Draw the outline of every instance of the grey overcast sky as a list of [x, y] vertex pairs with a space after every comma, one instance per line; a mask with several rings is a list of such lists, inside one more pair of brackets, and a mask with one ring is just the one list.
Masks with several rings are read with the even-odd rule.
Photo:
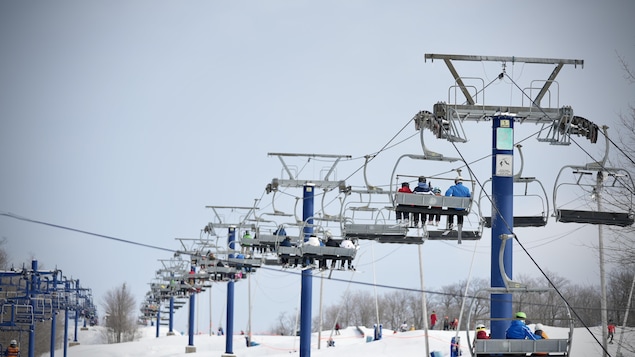
[[[564, 66], [550, 99], [555, 107], [570, 105], [575, 113], [600, 125], [608, 125], [614, 138], [619, 130], [618, 119], [633, 102], [633, 86], [625, 80], [618, 56], [635, 66], [635, 4], [631, 1], [485, 1], [271, 1], [2, 1], [0, 9], [0, 211], [50, 223], [164, 248], [178, 248], [175, 237], [197, 237], [212, 216], [206, 205], [250, 206], [260, 197], [262, 213], [271, 212], [271, 195], [264, 195], [265, 185], [281, 175], [281, 163], [268, 152], [343, 154], [356, 158], [338, 165], [337, 177], [356, 187], [364, 186], [360, 159], [391, 143], [367, 168], [369, 183], [387, 188], [396, 159], [404, 153], [422, 153], [411, 119], [419, 110], [431, 110], [435, 102], [448, 100], [452, 77], [442, 61], [424, 62], [424, 53], [583, 59], [585, 67]], [[166, 252], [0, 216], [0, 233], [16, 266], [35, 258], [46, 268], [58, 267], [92, 289], [98, 304], [106, 291], [127, 282], [140, 302]], [[580, 284], [598, 284], [597, 227], [556, 223], [551, 217], [546, 228], [516, 230], [542, 268]], [[426, 287], [432, 290], [467, 278], [474, 253], [473, 277], [489, 278], [491, 233], [485, 228], [481, 242], [428, 242], [422, 246]], [[417, 249], [413, 246], [383, 246], [364, 241], [360, 249], [354, 280], [406, 287], [419, 287]], [[254, 276], [254, 330], [265, 331], [281, 311], [299, 309], [300, 276], [263, 269]], [[541, 127], [531, 124], [518, 124], [515, 139], [525, 139], [525, 175], [539, 177], [550, 195], [556, 175], [561, 166], [592, 161], [578, 146], [559, 147], [537, 142], [533, 136]], [[457, 145], [469, 163], [491, 154], [490, 122], [465, 123], [469, 143]], [[552, 66], [507, 64], [506, 73], [524, 88], [550, 76]], [[509, 80], [495, 81], [484, 99], [486, 104], [509, 105], [522, 99]], [[499, 62], [456, 63], [460, 74], [492, 81], [503, 69]], [[448, 168], [426, 163], [411, 163], [399, 168], [399, 173], [415, 175], [446, 172]], [[236, 327], [246, 325], [246, 284], [237, 284]], [[213, 287], [213, 325], [223, 318], [225, 286]], [[514, 274], [540, 274], [519, 249], [515, 250]], [[337, 303], [348, 286], [344, 282], [325, 283], [325, 303]], [[314, 179], [327, 164], [317, 161], [293, 163]], [[454, 147], [427, 134], [427, 146], [456, 157]], [[597, 160], [603, 152], [603, 138], [595, 146], [583, 138], [574, 139]], [[491, 172], [488, 158], [473, 165], [479, 180], [486, 181]], [[293, 211], [293, 198], [275, 208]], [[332, 196], [327, 210], [340, 211]], [[301, 196], [300, 189], [286, 191], [289, 196]], [[178, 319], [182, 330], [187, 318], [184, 313]], [[197, 328], [206, 332], [205, 321]]]

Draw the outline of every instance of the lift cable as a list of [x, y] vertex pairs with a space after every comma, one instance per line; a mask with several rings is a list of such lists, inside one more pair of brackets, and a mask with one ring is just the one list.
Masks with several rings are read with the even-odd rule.
[[[0, 212], [0, 216], [3, 216], [31, 223], [39, 224], [51, 227], [70, 231], [115, 241], [122, 243], [135, 245], [147, 248], [155, 249], [170, 252], [170, 253], [181, 252], [178, 250], [172, 249], [136, 242], [130, 240], [119, 238], [60, 225], [19, 216], [8, 212]], [[384, 284], [380, 284], [356, 281], [353, 281], [351, 284], [367, 286], [374, 286], [382, 288], [420, 293], [427, 293], [437, 295], [458, 296], [463, 294], [441, 292], [437, 291], [417, 289]], [[281, 271], [272, 267], [262, 266], [259, 268], [261, 269], [278, 272]], [[332, 277], [330, 280], [350, 283], [350, 279], [341, 279]], [[300, 275], [302, 272], [298, 272], [286, 270], [284, 274], [291, 274]], [[528, 303], [536, 305], [553, 306], [549, 305], [534, 303]], [[488, 299], [483, 297], [472, 296], [473, 298], [484, 299]]]
[[587, 324], [578, 313], [577, 309], [573, 308], [567, 299], [563, 295], [548, 276], [543, 270], [533, 257], [527, 250], [518, 238], [518, 237], [514, 232], [514, 238], [530, 260], [531, 260], [545, 278], [554, 289], [554, 290], [560, 297], [569, 307], [576, 317], [583, 325], [584, 327], [589, 333], [597, 343], [598, 345], [602, 346], [603, 351], [608, 354], [608, 352], [601, 343], [595, 335], [591, 332], [590, 328]]
[[8, 212], [0, 212], [0, 216], [3, 216], [27, 222], [48, 226], [61, 229], [75, 232], [85, 234], [116, 241], [148, 248], [170, 252], [175, 254], [179, 250], [170, 249], [153, 245], [142, 243], [110, 236], [87, 231], [74, 228], [51, 223], [28, 218], [21, 216]]

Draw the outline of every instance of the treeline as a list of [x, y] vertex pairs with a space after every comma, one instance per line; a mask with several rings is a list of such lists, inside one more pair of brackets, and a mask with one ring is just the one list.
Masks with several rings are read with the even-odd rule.
[[[373, 292], [364, 290], [344, 293], [336, 304], [323, 307], [323, 317], [320, 325], [320, 317], [314, 315], [312, 327], [316, 332], [321, 324], [323, 330], [331, 330], [338, 321], [341, 327], [360, 326], [370, 327], [379, 322], [387, 329], [397, 329], [404, 321], [418, 329], [422, 329], [424, 321], [422, 298], [422, 294], [415, 291], [395, 290], [379, 294], [376, 298]], [[566, 305], [570, 305], [571, 315], [575, 327], [602, 325], [600, 305], [601, 295], [599, 286], [590, 285], [586, 286], [574, 284], [556, 274], [548, 273], [553, 284], [557, 286], [564, 299], [553, 289], [543, 292], [530, 292], [513, 295], [513, 310], [526, 312], [529, 323], [541, 323], [552, 326], [569, 327], [569, 320]], [[426, 291], [426, 304], [429, 324], [429, 316], [434, 310], [438, 318], [435, 329], [442, 329], [443, 320], [446, 315], [450, 321], [459, 317], [465, 291], [466, 281], [443, 286], [439, 291]], [[634, 272], [622, 267], [611, 272], [607, 280], [608, 318], [622, 325], [629, 292], [634, 276]], [[466, 329], [468, 313], [472, 324], [471, 329], [478, 321], [489, 325], [490, 308], [489, 279], [472, 279], [468, 288], [464, 311], [459, 328]], [[270, 329], [273, 334], [290, 335], [294, 333], [294, 326], [300, 326], [294, 313], [282, 312]], [[533, 288], [549, 288], [547, 281], [537, 277], [519, 276], [518, 280]], [[635, 326], [635, 315], [632, 306], [626, 326]]]

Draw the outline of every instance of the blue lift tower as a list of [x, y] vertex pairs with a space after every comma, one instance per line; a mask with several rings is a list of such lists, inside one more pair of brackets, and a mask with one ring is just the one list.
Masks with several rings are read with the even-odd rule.
[[[320, 188], [328, 190], [333, 189], [345, 189], [345, 184], [343, 181], [331, 180], [331, 175], [333, 175], [337, 164], [342, 159], [351, 159], [350, 155], [331, 155], [309, 154], [277, 153], [269, 153], [268, 156], [277, 156], [281, 162], [285, 172], [288, 176], [285, 178], [274, 178], [267, 188], [268, 191], [277, 191], [279, 187], [303, 187], [302, 219], [304, 242], [308, 241], [309, 237], [314, 231], [314, 205], [315, 189]], [[300, 323], [300, 357], [310, 357], [312, 310], [312, 280], [313, 274], [311, 266], [306, 263], [307, 256], [303, 255], [301, 258], [306, 267], [302, 269], [301, 292]], [[313, 179], [305, 180], [299, 179], [285, 162], [284, 157], [304, 157], [331, 160], [333, 161], [332, 165], [323, 178], [317, 180]], [[310, 256], [314, 258], [320, 255], [320, 247], [316, 250], [311, 252]], [[301, 250], [299, 254], [303, 254]]]
[[[418, 122], [419, 127], [431, 130], [437, 138], [455, 142], [467, 142], [462, 124], [466, 121], [486, 121], [492, 123], [492, 165], [491, 262], [491, 307], [490, 311], [492, 339], [504, 339], [506, 330], [512, 317], [512, 297], [515, 287], [512, 280], [512, 253], [514, 232], [513, 197], [513, 175], [514, 124], [527, 122], [542, 125], [538, 140], [555, 145], [569, 145], [571, 134], [585, 136], [594, 143], [594, 130], [580, 131], [576, 125], [571, 125], [576, 118], [571, 107], [565, 106], [560, 107], [558, 101], [558, 84], [554, 79], [565, 65], [584, 66], [584, 60], [564, 59], [440, 54], [425, 54], [425, 60], [439, 60], [444, 62], [454, 78], [454, 82], [449, 91], [448, 102], [435, 103], [432, 115]], [[517, 85], [512, 88], [522, 93], [516, 98], [521, 102], [517, 105], [492, 105], [484, 103], [486, 97], [486, 90], [494, 81], [503, 79], [515, 85], [515, 79], [506, 74], [506, 66], [519, 63], [555, 66], [546, 80], [532, 81], [530, 87], [523, 89]], [[498, 62], [502, 64], [501, 72], [490, 84], [479, 78], [460, 77], [452, 61]], [[595, 124], [589, 122], [590, 129], [597, 128]], [[547, 102], [546, 106], [542, 105], [543, 99]]]

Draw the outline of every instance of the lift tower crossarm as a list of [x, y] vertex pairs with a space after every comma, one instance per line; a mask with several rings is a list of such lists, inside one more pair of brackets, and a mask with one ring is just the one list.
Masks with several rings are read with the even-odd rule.
[[538, 64], [571, 64], [575, 66], [579, 65], [583, 67], [584, 63], [584, 60], [574, 59], [565, 59], [543, 58], [524, 57], [506, 56], [491, 56], [469, 55], [443, 54], [425, 54], [425, 60], [430, 59], [432, 60], [437, 59], [448, 60], [471, 61], [480, 61], [503, 62], [510, 62], [514, 63], [516, 62]]
[[[328, 180], [341, 159], [352, 159], [351, 155], [318, 154], [292, 153], [268, 153], [268, 156], [277, 156], [282, 164], [285, 171], [289, 177], [289, 179], [274, 179], [271, 185], [276, 190], [278, 186], [287, 187], [301, 187], [308, 182], [314, 183], [316, 187], [327, 189], [339, 188], [343, 188], [345, 185], [344, 181], [334, 181]], [[329, 170], [321, 180], [298, 180], [293, 174], [284, 160], [283, 157], [300, 157], [319, 158], [334, 159], [334, 160]]]
[[576, 67], [579, 65], [583, 67], [585, 60], [571, 59], [538, 58], [526, 57], [504, 56], [490, 56], [468, 55], [442, 54], [425, 54], [425, 60], [429, 59], [432, 61], [435, 59], [440, 59], [444, 61], [465, 97], [468, 105], [474, 105], [475, 103], [469, 92], [458, 73], [452, 64], [452, 60], [461, 61], [481, 61], [521, 63], [542, 64], [556, 64], [555, 68], [533, 101], [535, 106], [540, 106], [540, 102], [546, 93], [560, 71], [565, 64], [570, 64]]

